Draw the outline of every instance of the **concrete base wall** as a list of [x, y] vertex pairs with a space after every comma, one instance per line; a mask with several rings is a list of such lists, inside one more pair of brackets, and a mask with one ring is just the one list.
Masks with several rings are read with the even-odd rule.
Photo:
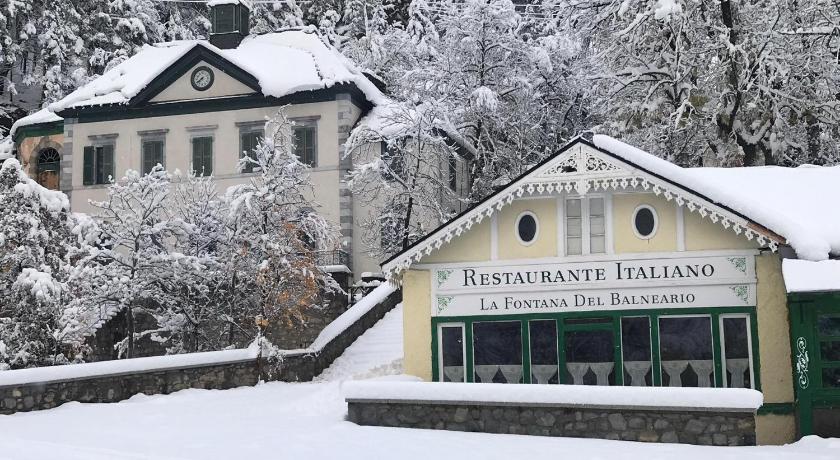
[[534, 407], [484, 403], [479, 405], [446, 404], [433, 402], [423, 403], [356, 401], [348, 400], [349, 421], [362, 425], [450, 430], [459, 431], [609, 439], [620, 440], [729, 446], [756, 445], [755, 415], [751, 412], [723, 412], [672, 410], [638, 410], [623, 408], [595, 408], [538, 406]]

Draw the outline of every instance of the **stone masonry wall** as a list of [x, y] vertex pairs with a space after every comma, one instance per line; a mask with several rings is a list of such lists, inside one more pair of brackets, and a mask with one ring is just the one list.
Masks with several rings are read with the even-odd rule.
[[593, 408], [546, 406], [519, 406], [485, 403], [480, 405], [404, 402], [357, 401], [348, 400], [349, 421], [362, 425], [450, 430], [459, 431], [609, 439], [620, 440], [729, 446], [755, 445], [755, 415], [751, 412], [718, 412], [659, 409]]
[[310, 381], [330, 365], [354, 341], [402, 300], [399, 291], [374, 307], [317, 352], [286, 353], [279, 364], [265, 359], [254, 359], [177, 368], [161, 369], [125, 374], [114, 374], [47, 382], [34, 382], [18, 385], [0, 386], [0, 414], [49, 409], [71, 401], [94, 403], [118, 402], [127, 399], [136, 394], [167, 394], [188, 388], [211, 389], [228, 389], [236, 387], [256, 385], [260, 381]]

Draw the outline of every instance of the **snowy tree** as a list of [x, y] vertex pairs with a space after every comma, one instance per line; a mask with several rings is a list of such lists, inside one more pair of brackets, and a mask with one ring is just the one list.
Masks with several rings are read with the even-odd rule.
[[68, 219], [69, 202], [64, 194], [45, 189], [27, 177], [16, 160], [6, 160], [0, 168], [0, 201], [4, 202], [0, 215], [0, 290], [4, 297], [0, 309], [0, 369], [47, 365], [66, 362], [74, 356], [66, 356], [62, 338], [61, 316], [68, 294], [65, 284], [70, 263], [69, 256], [75, 249]]
[[93, 203], [99, 220], [99, 248], [93, 250], [78, 262], [72, 281], [78, 296], [70, 302], [72, 307], [80, 309], [109, 305], [125, 314], [127, 337], [119, 345], [120, 354], [130, 358], [134, 356], [136, 339], [166, 332], [168, 324], [143, 330], [137, 327], [135, 317], [139, 312], [154, 317], [161, 311], [165, 317], [170, 317], [168, 307], [174, 305], [178, 299], [173, 297], [174, 287], [186, 271], [203, 269], [200, 261], [173, 250], [171, 242], [189, 233], [190, 227], [180, 218], [172, 214], [169, 200], [171, 181], [170, 175], [159, 165], [143, 177], [136, 171], [129, 170], [123, 178], [109, 187], [107, 200]]

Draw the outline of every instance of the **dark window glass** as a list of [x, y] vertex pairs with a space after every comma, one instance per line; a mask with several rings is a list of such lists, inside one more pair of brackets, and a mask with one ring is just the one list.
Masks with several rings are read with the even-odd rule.
[[517, 383], [522, 382], [522, 352], [521, 323], [517, 321], [509, 321], [505, 322], [477, 322], [473, 324], [474, 377], [476, 382]]
[[164, 149], [164, 142], [161, 140], [147, 140], [142, 143], [143, 168], [142, 172], [144, 175], [149, 173], [158, 164], [164, 165], [163, 151]]
[[463, 357], [464, 353], [463, 344], [463, 328], [460, 326], [441, 326], [441, 342], [442, 372], [440, 378], [441, 381], [450, 382], [463, 382], [465, 377]]
[[659, 319], [660, 349], [663, 385], [677, 387], [712, 387], [714, 380], [714, 367], [712, 347], [711, 321], [709, 317], [663, 317]]
[[192, 139], [192, 149], [193, 171], [198, 176], [211, 176], [213, 173], [213, 160], [212, 156], [213, 152], [213, 137], [197, 137]]
[[746, 318], [729, 318], [725, 317], [722, 321], [724, 338], [724, 344], [725, 366], [727, 383], [727, 387], [736, 388], [751, 388], [752, 386], [750, 375], [750, 370], [751, 364], [749, 358], [749, 332]]
[[391, 181], [404, 180], [406, 176], [406, 170], [402, 153], [402, 146], [389, 147], [388, 144], [383, 142], [381, 145], [381, 153], [383, 162], [385, 163], [383, 173], [384, 180]]
[[293, 130], [295, 146], [295, 153], [303, 164], [313, 167], [317, 166], [317, 128], [314, 126], [304, 126], [295, 126]]
[[817, 327], [819, 335], [824, 336], [833, 336], [840, 337], [840, 316], [819, 315], [817, 322]]
[[454, 191], [458, 190], [457, 189], [457, 170], [458, 164], [457, 159], [453, 156], [449, 156], [448, 169], [449, 188]]
[[48, 148], [43, 150], [38, 154], [37, 173], [37, 182], [46, 188], [53, 190], [59, 190], [60, 166], [60, 155], [56, 149]]
[[820, 356], [823, 361], [835, 361], [840, 362], [840, 341], [824, 341], [820, 343]]
[[84, 148], [83, 169], [83, 185], [107, 184], [114, 175], [114, 145], [103, 145], [101, 146], [87, 146]]
[[592, 385], [614, 385], [614, 343], [612, 331], [600, 330], [593, 331], [574, 331], [565, 333], [566, 368], [567, 374], [566, 383]]
[[[258, 146], [263, 136], [262, 132], [257, 131], [248, 132], [242, 133], [240, 137], [241, 143], [241, 147], [240, 158], [244, 158], [247, 157], [253, 160], [256, 158], [255, 150]], [[253, 172], [257, 166], [253, 161], [246, 160], [243, 165], [242, 172], [249, 173]]]
[[822, 384], [823, 388], [840, 388], [840, 368], [822, 368]]
[[529, 322], [529, 330], [532, 383], [547, 384], [555, 384], [559, 383], [558, 365], [557, 334], [556, 322], [553, 320], [537, 320]]
[[655, 217], [651, 209], [645, 207], [637, 210], [634, 219], [635, 228], [638, 234], [644, 237], [648, 237], [654, 232], [655, 226]]
[[624, 384], [634, 386], [652, 386], [652, 372], [650, 326], [649, 317], [628, 317], [621, 319], [622, 346], [624, 373]]
[[529, 243], [535, 239], [537, 232], [537, 221], [531, 214], [524, 214], [519, 219], [517, 225], [517, 230], [519, 237], [522, 242]]

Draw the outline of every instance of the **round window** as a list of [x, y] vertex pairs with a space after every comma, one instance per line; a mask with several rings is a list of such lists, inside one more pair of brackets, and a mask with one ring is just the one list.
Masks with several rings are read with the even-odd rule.
[[643, 239], [651, 239], [657, 231], [658, 221], [655, 209], [647, 205], [637, 207], [633, 215], [633, 226], [636, 236]]
[[538, 234], [538, 223], [535, 215], [530, 212], [524, 212], [518, 217], [516, 225], [516, 230], [518, 238], [522, 244], [529, 245], [535, 241]]

